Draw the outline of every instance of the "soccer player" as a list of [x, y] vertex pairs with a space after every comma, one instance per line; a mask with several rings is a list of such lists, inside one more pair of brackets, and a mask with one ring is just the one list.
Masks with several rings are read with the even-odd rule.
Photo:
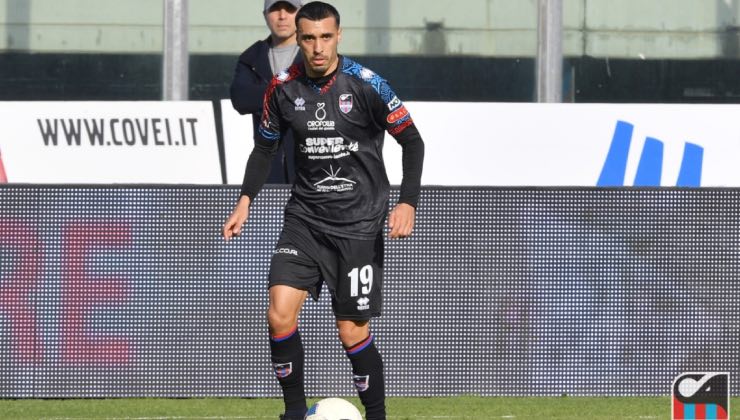
[[[390, 239], [410, 236], [414, 225], [423, 163], [424, 143], [407, 110], [384, 79], [347, 57], [338, 55], [337, 48], [342, 36], [339, 12], [332, 6], [321, 1], [303, 5], [296, 16], [297, 38], [303, 61], [275, 77], [265, 93], [262, 121], [255, 138], [255, 147], [248, 160], [240, 197], [232, 213], [223, 225], [222, 234], [226, 240], [239, 234], [248, 217], [249, 207], [262, 186], [283, 131], [290, 129], [295, 134], [296, 178], [285, 210], [284, 225], [273, 255], [270, 268], [268, 320], [272, 363], [284, 396], [285, 412], [281, 419], [302, 419], [306, 409], [303, 380], [304, 352], [298, 327], [299, 313], [308, 294], [317, 299], [323, 284], [329, 289], [340, 340], [352, 365], [353, 381], [369, 420], [386, 419], [383, 364], [369, 327], [369, 320], [382, 314], [383, 225], [387, 215]], [[388, 216], [389, 184], [382, 158], [384, 131], [388, 131], [402, 147], [403, 175], [399, 200]]]

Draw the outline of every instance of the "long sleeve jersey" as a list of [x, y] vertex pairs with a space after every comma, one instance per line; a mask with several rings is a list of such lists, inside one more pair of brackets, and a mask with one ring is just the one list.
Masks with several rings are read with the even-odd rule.
[[325, 80], [318, 81], [307, 78], [303, 63], [293, 66], [273, 79], [264, 96], [264, 109], [260, 125], [255, 137], [255, 148], [248, 162], [242, 193], [254, 198], [261, 187], [265, 157], [275, 150], [282, 134], [287, 130], [293, 130], [295, 142], [296, 177], [285, 213], [298, 217], [319, 230], [339, 236], [362, 239], [375, 237], [382, 226], [387, 211], [390, 187], [382, 156], [384, 132], [388, 131], [402, 145], [404, 174], [400, 201], [416, 207], [419, 194], [424, 145], [408, 111], [383, 78], [346, 57], [340, 56], [337, 71]]

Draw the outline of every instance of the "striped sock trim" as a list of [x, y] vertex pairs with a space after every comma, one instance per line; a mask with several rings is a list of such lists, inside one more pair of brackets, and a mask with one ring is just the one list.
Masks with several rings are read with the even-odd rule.
[[272, 341], [277, 342], [281, 342], [286, 340], [292, 337], [296, 333], [298, 329], [299, 328], [296, 324], [293, 329], [289, 332], [285, 334], [278, 335], [272, 336], [270, 337]]
[[360, 352], [370, 345], [373, 341], [373, 337], [371, 334], [369, 337], [357, 344], [347, 349], [346, 350], [347, 354], [349, 355], [353, 355]]

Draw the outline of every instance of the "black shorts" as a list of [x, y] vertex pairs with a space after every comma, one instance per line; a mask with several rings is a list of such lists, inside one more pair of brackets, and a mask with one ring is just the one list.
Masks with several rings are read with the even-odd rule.
[[375, 239], [362, 240], [339, 237], [316, 231], [295, 217], [286, 217], [285, 222], [271, 261], [269, 280], [269, 287], [276, 285], [286, 285], [309, 292], [317, 301], [323, 284], [326, 284], [331, 294], [332, 307], [337, 320], [365, 320], [381, 315], [382, 303], [383, 250], [384, 242], [381, 230]]

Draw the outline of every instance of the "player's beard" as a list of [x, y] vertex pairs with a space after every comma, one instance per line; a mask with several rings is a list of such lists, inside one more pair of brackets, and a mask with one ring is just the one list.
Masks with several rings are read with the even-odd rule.
[[314, 64], [313, 57], [309, 61], [309, 66], [314, 77], [319, 77], [327, 75], [329, 71], [334, 65], [338, 59], [337, 55], [333, 55], [333, 57], [328, 57], [322, 56], [322, 61], [318, 64]]

